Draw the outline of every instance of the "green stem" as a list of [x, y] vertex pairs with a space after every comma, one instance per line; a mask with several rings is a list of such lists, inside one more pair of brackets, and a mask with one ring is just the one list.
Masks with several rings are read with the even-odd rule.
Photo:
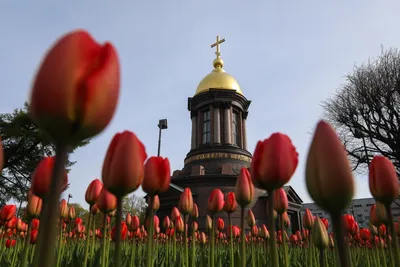
[[[87, 267], [88, 253], [89, 249], [90, 233], [91, 214], [91, 212], [89, 212], [89, 213], [86, 232], [85, 249], [84, 260], [83, 267]], [[89, 209], [90, 211], [90, 208]]]
[[228, 224], [230, 236], [229, 238], [230, 238], [229, 244], [230, 248], [230, 266], [233, 267], [234, 267], [234, 252], [233, 241], [233, 237], [231, 221], [231, 213], [229, 213], [228, 216]]
[[108, 239], [106, 238], [107, 232], [107, 214], [105, 213], [103, 213], [103, 232], [102, 249], [102, 255], [101, 266], [103, 267], [107, 267], [106, 264], [106, 250], [107, 244], [106, 240]]
[[240, 265], [241, 267], [245, 267], [246, 266], [246, 262], [245, 243], [245, 206], [241, 206], [241, 215], [240, 220], [241, 224], [240, 241], [240, 258], [241, 260]]
[[331, 216], [332, 221], [333, 231], [335, 235], [336, 242], [340, 265], [342, 267], [351, 267], [351, 263], [350, 259], [349, 250], [347, 249], [347, 245], [344, 239], [344, 231], [342, 219], [340, 213], [332, 213]]
[[397, 234], [393, 224], [393, 216], [392, 211], [390, 207], [390, 205], [386, 205], [386, 209], [388, 217], [388, 225], [390, 233], [392, 237], [392, 248], [394, 257], [394, 261], [393, 261], [395, 266], [398, 266], [400, 263], [399, 245], [398, 240]]
[[284, 257], [283, 256], [284, 262], [284, 266], [287, 267], [289, 266], [289, 260], [286, 236], [285, 234], [283, 218], [282, 214], [279, 215], [280, 226], [282, 233], [282, 242]]
[[196, 232], [194, 230], [194, 223], [196, 222], [193, 218], [192, 233], [192, 246], [191, 250], [192, 248], [191, 262], [191, 266], [194, 267], [196, 266], [196, 234], [195, 236]]
[[276, 241], [275, 228], [275, 222], [273, 214], [273, 200], [274, 202], [273, 195], [273, 190], [269, 190], [268, 192], [267, 190], [268, 196], [268, 216], [267, 220], [268, 226], [270, 233], [270, 246], [269, 244], [272, 265], [270, 266], [275, 267], [279, 267], [278, 256]]
[[152, 248], [154, 227], [154, 211], [152, 207], [153, 207], [154, 196], [150, 196], [149, 206], [148, 206], [150, 210], [149, 217], [149, 223], [148, 228], [149, 228], [148, 232], [149, 232], [147, 239], [147, 243], [146, 260], [146, 267], [152, 267]]
[[210, 266], [213, 267], [215, 266], [215, 253], [214, 249], [215, 245], [215, 226], [214, 217], [214, 213], [213, 213], [211, 218], [212, 220], [212, 227], [210, 235], [210, 246], [211, 250], [210, 251], [211, 255], [210, 260], [211, 262]]
[[122, 197], [117, 197], [117, 207], [116, 222], [116, 226], [115, 245], [115, 253], [114, 251], [115, 266], [118, 267], [120, 266], [121, 258], [121, 233], [122, 213]]
[[188, 246], [187, 237], [188, 239], [188, 230], [186, 226], [188, 221], [188, 215], [184, 215], [184, 234], [183, 238], [184, 250], [184, 255], [185, 261], [184, 259], [185, 265], [185, 266], [189, 266]]
[[28, 227], [25, 239], [24, 245], [24, 249], [22, 255], [22, 263], [21, 267], [25, 267], [27, 265], [28, 253], [30, 243], [31, 227], [32, 229], [31, 223], [31, 219], [29, 219], [27, 223], [28, 223]]
[[35, 263], [40, 263], [40, 267], [54, 267], [55, 253], [55, 242], [57, 234], [57, 219], [59, 216], [59, 200], [64, 180], [63, 177], [65, 170], [65, 165], [68, 157], [69, 147], [63, 144], [56, 144], [56, 154], [51, 183], [48, 193], [43, 200], [43, 215], [44, 220], [41, 221], [41, 226], [39, 232], [38, 242], [45, 245], [39, 247], [35, 254]]
[[326, 261], [325, 256], [324, 249], [319, 249], [319, 255], [320, 263], [320, 267], [326, 267], [327, 265], [326, 266]]
[[63, 243], [62, 244], [63, 238], [63, 219], [60, 219], [59, 228], [59, 237], [57, 259], [57, 265], [55, 266], [59, 267], [61, 262], [62, 253], [62, 249]]
[[93, 258], [95, 246], [96, 228], [96, 215], [93, 214], [92, 231], [92, 235], [91, 239], [92, 238], [90, 255], [91, 261]]

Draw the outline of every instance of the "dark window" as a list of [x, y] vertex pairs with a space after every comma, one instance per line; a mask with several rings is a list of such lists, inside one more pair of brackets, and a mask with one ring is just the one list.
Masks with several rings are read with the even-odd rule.
[[203, 113], [203, 130], [202, 134], [203, 138], [203, 144], [210, 143], [211, 131], [210, 111], [208, 110]]
[[238, 113], [234, 112], [232, 118], [232, 126], [233, 144], [236, 145], [240, 145], [239, 124], [239, 118]]

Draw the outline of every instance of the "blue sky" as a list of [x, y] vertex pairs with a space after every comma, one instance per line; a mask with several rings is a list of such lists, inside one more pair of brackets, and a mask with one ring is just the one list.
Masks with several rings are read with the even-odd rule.
[[[304, 172], [305, 160], [313, 129], [322, 115], [321, 102], [333, 94], [338, 87], [345, 82], [344, 76], [351, 72], [355, 63], [361, 63], [379, 54], [381, 45], [399, 47], [400, 39], [398, 32], [400, 1], [286, 1], [224, 1], [156, 1], [108, 1], [76, 1], [26, 1], [22, 4], [17, 1], [1, 1], [0, 6], [0, 75], [0, 113], [9, 112], [22, 106], [29, 96], [30, 87], [37, 67], [46, 50], [60, 35], [77, 28], [87, 29], [99, 42], [110, 40], [116, 47], [120, 57], [122, 72], [121, 98], [113, 121], [103, 133], [92, 140], [91, 144], [77, 151], [71, 159], [77, 162], [70, 174], [72, 201], [84, 204], [84, 195], [87, 185], [95, 178], [99, 178], [105, 152], [112, 137], [116, 132], [127, 130], [134, 131], [146, 146], [149, 156], [157, 153], [158, 119], [168, 118], [169, 129], [163, 132], [162, 155], [170, 158], [172, 170], [183, 168], [183, 159], [190, 148], [191, 121], [187, 106], [187, 98], [193, 95], [200, 80], [211, 71], [215, 52], [210, 47], [218, 33], [227, 40], [221, 47], [226, 71], [237, 79], [246, 97], [252, 101], [247, 126], [249, 150], [253, 152], [256, 142], [269, 137], [271, 133], [279, 131], [290, 135], [300, 155], [299, 167], [290, 183], [306, 203], [311, 201], [304, 183]], [[357, 176], [357, 188], [356, 197], [370, 197], [367, 177]], [[142, 196], [143, 191], [139, 190], [134, 193]]]

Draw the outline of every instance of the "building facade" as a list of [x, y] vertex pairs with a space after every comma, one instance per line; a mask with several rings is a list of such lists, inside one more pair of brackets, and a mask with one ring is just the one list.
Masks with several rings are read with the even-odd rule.
[[[353, 215], [358, 224], [360, 228], [368, 227], [370, 216], [370, 207], [376, 203], [374, 198], [363, 198], [361, 199], [354, 199], [351, 203], [348, 208], [344, 213], [347, 214]], [[303, 217], [305, 209], [309, 209], [314, 216], [327, 218], [329, 222], [329, 231], [332, 231], [332, 225], [329, 213], [320, 208], [319, 206], [314, 203], [304, 203], [302, 209], [301, 213]], [[397, 221], [400, 216], [400, 205], [393, 203], [392, 205], [392, 209], [394, 220]]]
[[[201, 80], [193, 96], [188, 98], [188, 108], [192, 125], [190, 150], [184, 160], [183, 169], [174, 171], [171, 180], [171, 184], [168, 191], [159, 195], [161, 206], [157, 213], [161, 222], [165, 216], [169, 216], [173, 207], [178, 205], [180, 195], [186, 187], [191, 189], [194, 201], [198, 205], [199, 211], [198, 225], [201, 230], [205, 229], [206, 216], [209, 214], [207, 210], [208, 199], [213, 189], [218, 188], [225, 194], [234, 190], [237, 178], [242, 168], [249, 169], [252, 158], [247, 146], [247, 139], [246, 124], [251, 101], [245, 97], [236, 79], [223, 70], [224, 63], [220, 56], [219, 45], [226, 40], [220, 40], [217, 36], [217, 42], [211, 46], [217, 48], [216, 57], [213, 63], [214, 69]], [[257, 225], [266, 224], [267, 212], [267, 196], [265, 191], [256, 189], [254, 198], [250, 206], [257, 220]], [[300, 229], [301, 225], [300, 209], [302, 201], [289, 185], [286, 189], [289, 198], [290, 206], [289, 214], [294, 231]], [[231, 216], [233, 224], [240, 225], [240, 207]], [[224, 219], [227, 225], [227, 215], [223, 211], [216, 216]]]

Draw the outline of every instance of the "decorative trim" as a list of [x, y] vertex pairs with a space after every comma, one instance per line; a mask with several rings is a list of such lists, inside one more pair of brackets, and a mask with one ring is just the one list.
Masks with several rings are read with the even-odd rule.
[[243, 119], [247, 119], [249, 111], [248, 113], [248, 111], [244, 111], [243, 113], [242, 111], [242, 117]]
[[194, 161], [204, 160], [213, 159], [231, 159], [243, 161], [247, 162], [251, 162], [251, 157], [246, 156], [244, 155], [233, 153], [226, 153], [218, 152], [214, 152], [212, 153], [207, 153], [195, 155], [185, 159], [184, 163], [185, 165]]
[[232, 107], [232, 103], [230, 102], [223, 102], [222, 105], [224, 109], [230, 109]]

